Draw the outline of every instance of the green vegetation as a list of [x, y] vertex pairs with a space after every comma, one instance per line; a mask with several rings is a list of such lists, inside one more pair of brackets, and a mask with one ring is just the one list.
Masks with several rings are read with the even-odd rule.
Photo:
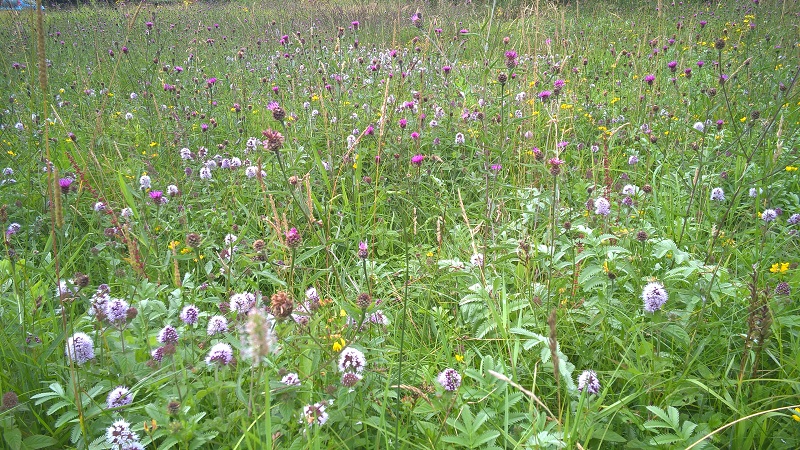
[[96, 6], [44, 11], [45, 80], [38, 71], [36, 11], [2, 12], [0, 65], [0, 220], [5, 231], [0, 266], [0, 439], [8, 449], [382, 448], [791, 449], [800, 447], [800, 317], [797, 304], [798, 272], [800, 97], [798, 87], [798, 8], [795, 2], [741, 2], [632, 3], [356, 3], [337, 1]]

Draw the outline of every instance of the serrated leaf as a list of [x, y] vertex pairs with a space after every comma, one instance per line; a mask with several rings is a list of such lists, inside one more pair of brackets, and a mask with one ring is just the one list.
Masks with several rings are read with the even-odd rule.
[[78, 413], [74, 411], [68, 411], [61, 415], [55, 423], [55, 427], [58, 428], [62, 427], [65, 424], [74, 419], [78, 417]]
[[59, 401], [54, 404], [49, 408], [48, 409], [46, 414], [49, 416], [55, 415], [56, 412], [62, 408], [66, 406], [70, 406], [72, 404], [71, 403], [64, 401]]
[[661, 434], [652, 438], [649, 442], [653, 445], [665, 445], [672, 444], [683, 440], [680, 437], [674, 434]]

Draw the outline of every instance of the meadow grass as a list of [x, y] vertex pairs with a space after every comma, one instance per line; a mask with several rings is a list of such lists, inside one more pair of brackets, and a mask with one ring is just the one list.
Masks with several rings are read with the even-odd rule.
[[45, 9], [38, 47], [35, 11], [2, 12], [0, 147], [0, 221], [5, 231], [0, 268], [0, 442], [12, 449], [59, 448], [421, 448], [797, 448], [800, 444], [800, 314], [797, 307], [800, 138], [798, 7], [795, 1], [649, 2], [356, 2], [318, 0], [293, 2], [124, 4]]

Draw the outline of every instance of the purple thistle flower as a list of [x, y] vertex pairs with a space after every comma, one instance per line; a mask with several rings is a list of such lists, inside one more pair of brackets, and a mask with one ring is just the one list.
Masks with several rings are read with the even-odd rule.
[[63, 178], [59, 179], [59, 185], [63, 195], [69, 194], [71, 190], [71, 186], [74, 180], [70, 178]]
[[651, 74], [649, 74], [644, 77], [644, 81], [649, 85], [652, 85], [655, 79], [655, 75]]
[[150, 197], [154, 202], [157, 205], [164, 203], [163, 192], [163, 191], [156, 190], [154, 191], [150, 191], [149, 194]]
[[302, 242], [302, 238], [298, 230], [294, 226], [286, 232], [286, 241], [287, 245], [291, 248], [295, 248], [299, 246]]
[[542, 101], [544, 102], [548, 101], [552, 94], [551, 91], [547, 90], [543, 90], [538, 94], [538, 98]]
[[461, 376], [455, 369], [449, 368], [445, 368], [437, 377], [437, 382], [447, 391], [451, 392], [455, 391], [460, 387], [462, 380]]
[[421, 154], [418, 154], [411, 157], [411, 163], [413, 166], [420, 167], [425, 158], [425, 156]]
[[670, 71], [675, 72], [677, 68], [677, 61], [673, 60], [674, 61], [670, 61], [667, 65], [670, 70]]
[[506, 60], [505, 63], [507, 68], [512, 69], [518, 65], [518, 61], [517, 58], [518, 56], [516, 51], [512, 50], [509, 50], [505, 52], [505, 56]]

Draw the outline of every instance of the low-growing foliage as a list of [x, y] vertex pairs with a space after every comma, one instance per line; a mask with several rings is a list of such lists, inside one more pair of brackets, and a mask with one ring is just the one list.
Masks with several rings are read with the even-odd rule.
[[318, 2], [124, 4], [44, 10], [41, 34], [37, 36], [36, 11], [4, 12], [1, 22], [0, 215], [4, 233], [0, 270], [0, 439], [8, 449], [265, 448], [797, 448], [800, 444], [800, 313], [797, 307], [800, 139], [798, 5], [791, 1], [653, 2]]

